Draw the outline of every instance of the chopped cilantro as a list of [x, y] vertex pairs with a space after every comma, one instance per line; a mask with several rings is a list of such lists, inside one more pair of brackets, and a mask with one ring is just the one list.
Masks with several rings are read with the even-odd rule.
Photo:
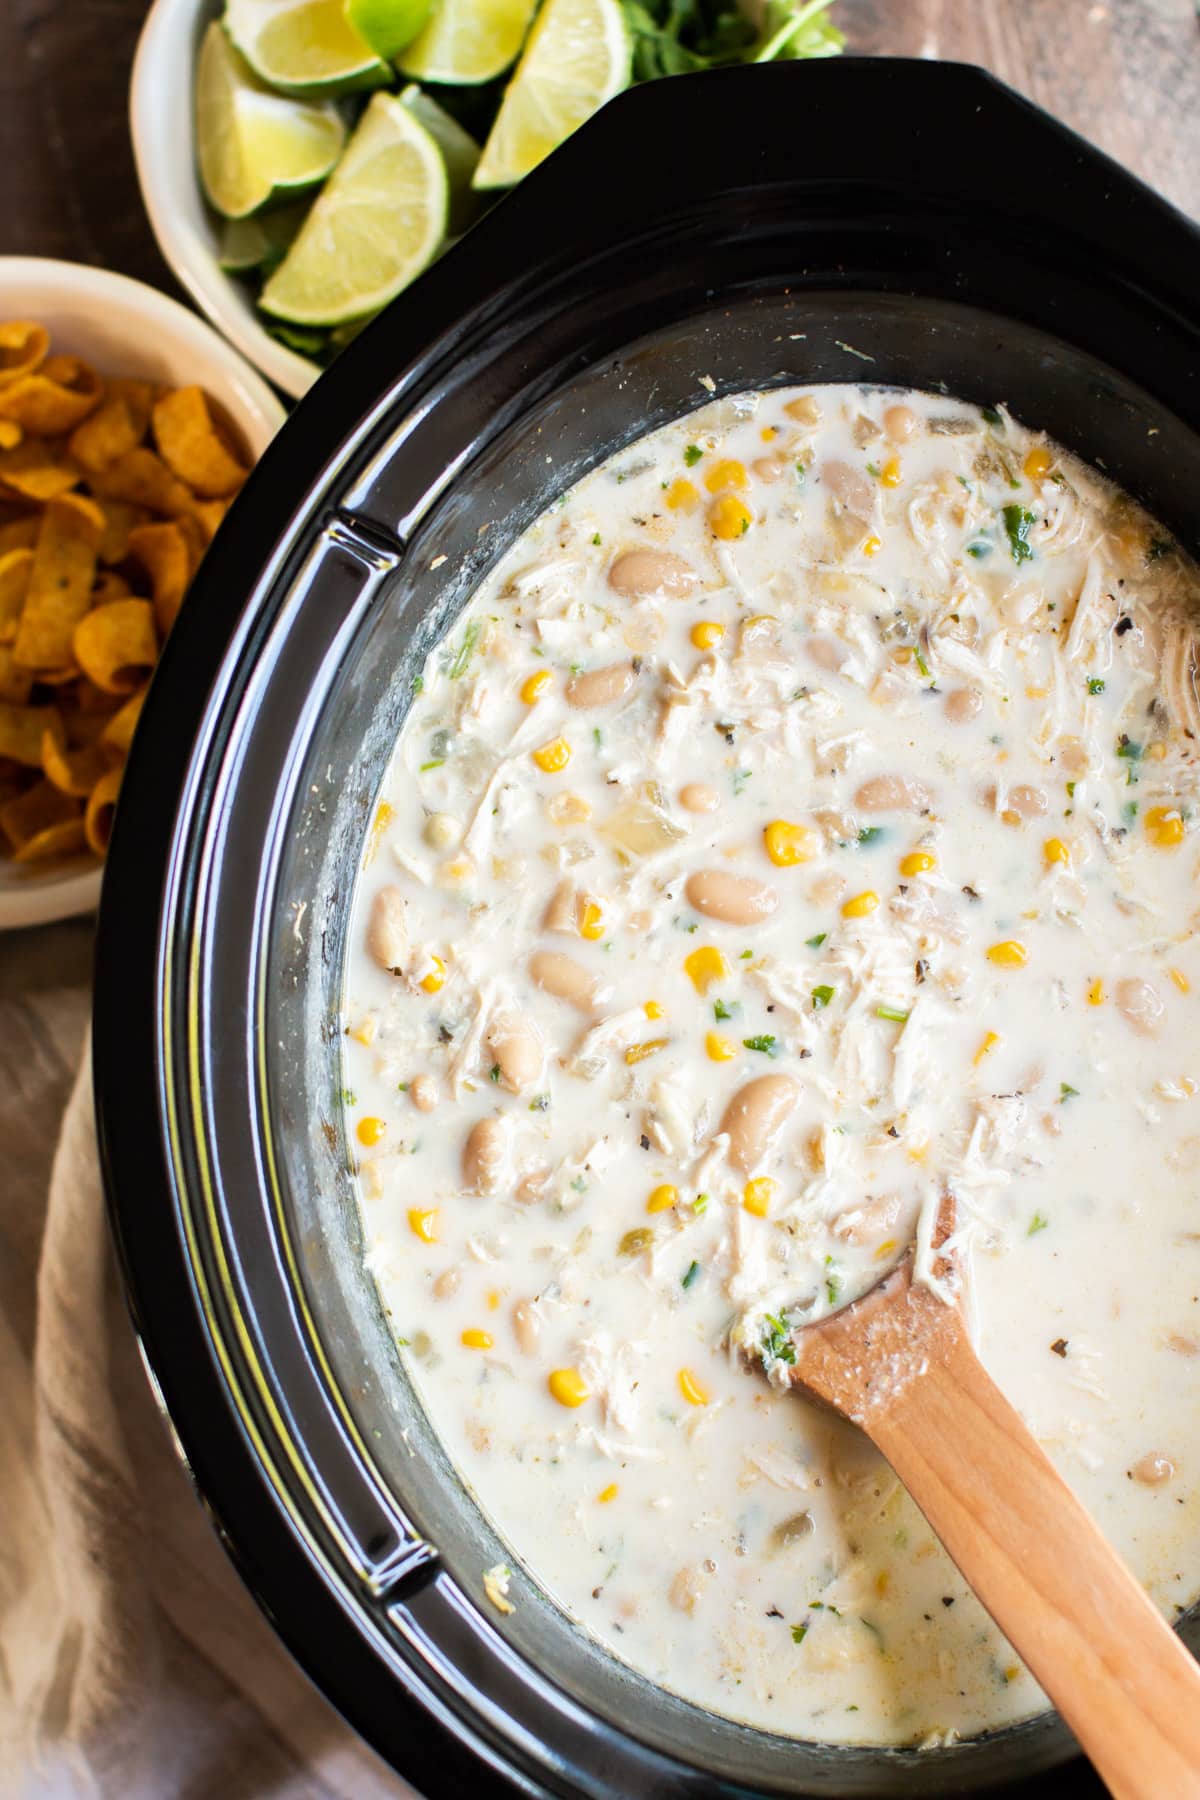
[[815, 949], [820, 947], [824, 942], [828, 934], [825, 932], [821, 932], [806, 940], [807, 946]]
[[1101, 694], [1105, 691], [1106, 684], [1103, 678], [1094, 677], [1088, 679], [1087, 686], [1089, 694], [1094, 696]]
[[796, 473], [798, 482], [804, 483], [806, 477], [806, 468], [803, 462], [797, 461], [795, 465]]
[[760, 1352], [764, 1367], [768, 1368], [780, 1361], [792, 1367], [796, 1360], [795, 1347], [791, 1339], [789, 1327], [781, 1317], [765, 1313], [763, 1334], [760, 1344]]
[[1069, 1084], [1064, 1082], [1060, 1084], [1060, 1103], [1064, 1103], [1072, 1097], [1078, 1097], [1080, 1091]]
[[352, 1107], [357, 1104], [355, 1092], [348, 1088], [342, 1088], [340, 1095], [342, 1104], [347, 1107]]
[[835, 990], [832, 986], [823, 985], [813, 988], [811, 995], [814, 1009], [821, 1009], [828, 1005], [834, 996]]
[[489, 1079], [494, 1083], [498, 1083], [500, 1079], [501, 1071], [499, 1064], [494, 1064], [489, 1071]]
[[601, 728], [597, 726], [593, 728], [593, 738], [594, 748], [598, 751], [603, 747], [603, 733]]
[[542, 1093], [535, 1096], [529, 1104], [529, 1110], [534, 1111], [545, 1111], [549, 1109], [550, 1105], [550, 1097], [549, 1093]]
[[1123, 808], [1123, 816], [1131, 823], [1136, 819], [1138, 811], [1138, 803], [1135, 801], [1128, 801]]
[[739, 960], [752, 960], [754, 955], [754, 951], [747, 949], [740, 953]]
[[481, 622], [477, 619], [469, 622], [464, 631], [462, 639], [447, 671], [449, 679], [456, 680], [465, 673], [475, 649], [481, 630]]
[[572, 1180], [570, 1186], [573, 1191], [581, 1193], [586, 1191], [587, 1187], [587, 1181], [581, 1174]]
[[1032, 1236], [1048, 1227], [1048, 1219], [1040, 1212], [1035, 1212], [1027, 1229], [1027, 1235]]
[[1143, 746], [1139, 742], [1129, 739], [1127, 735], [1122, 734], [1118, 741], [1116, 752], [1118, 757], [1131, 761], [1136, 761], [1141, 759], [1143, 752]]
[[878, 1005], [875, 1010], [877, 1017], [892, 1022], [901, 1024], [906, 1023], [910, 1015], [908, 1011], [886, 1005]]
[[696, 1197], [692, 1204], [692, 1211], [698, 1216], [702, 1216], [707, 1209], [709, 1201], [709, 1195], [705, 1192], [701, 1192]]
[[925, 678], [929, 678], [931, 673], [928, 665], [919, 647], [914, 649], [914, 659], [921, 675]]
[[724, 1021], [733, 1018], [740, 1008], [736, 1002], [731, 1008], [723, 1000], [717, 999], [714, 1003], [713, 1010], [715, 1021]]
[[875, 842], [884, 835], [884, 827], [870, 826], [861, 829], [857, 836], [857, 842], [860, 847], [865, 847]]
[[802, 1644], [808, 1632], [809, 1626], [805, 1623], [790, 1626], [791, 1637], [794, 1644], [798, 1645]]
[[423, 691], [424, 684], [423, 675], [419, 674], [412, 677], [411, 685], [411, 689], [414, 694], [418, 694]]
[[1002, 515], [1013, 561], [1019, 565], [1032, 558], [1034, 553], [1029, 541], [1029, 533], [1036, 521], [1034, 512], [1016, 503], [1010, 503], [1003, 508]]
[[699, 1275], [701, 1266], [698, 1261], [693, 1260], [681, 1280], [681, 1286], [685, 1291], [691, 1287]]
[[995, 407], [987, 406], [981, 408], [981, 415], [988, 424], [994, 427], [1003, 429], [1003, 421], [1001, 413]]
[[1066, 782], [1066, 790], [1068, 797], [1073, 798], [1076, 790], [1076, 782], [1074, 780]]
[[593, 545], [598, 546], [602, 543], [601, 534], [597, 531], [593, 536], [591, 541]]
[[741, 522], [741, 535], [745, 535], [748, 531], [750, 526], [750, 522], [749, 518], [743, 518]]
[[867, 472], [876, 479], [880, 479], [881, 471], [875, 463], [867, 463]]
[[689, 444], [684, 451], [684, 460], [687, 467], [693, 467], [702, 459], [704, 452], [697, 444]]
[[976, 560], [982, 560], [990, 555], [993, 547], [991, 543], [985, 539], [979, 539], [966, 546], [966, 553]]
[[773, 1058], [779, 1054], [779, 1050], [775, 1036], [770, 1034], [760, 1034], [743, 1040], [744, 1047], [750, 1050], [763, 1053]]
[[733, 792], [736, 797], [743, 792], [753, 772], [745, 769], [740, 769], [734, 772], [733, 781]]
[[827, 1303], [832, 1306], [836, 1304], [842, 1290], [843, 1278], [841, 1271], [834, 1262], [832, 1256], [827, 1255], [825, 1259], [826, 1277], [825, 1284]]

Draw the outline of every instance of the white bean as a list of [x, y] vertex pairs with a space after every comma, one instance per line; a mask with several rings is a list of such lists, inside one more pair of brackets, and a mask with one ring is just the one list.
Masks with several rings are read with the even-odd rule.
[[578, 927], [578, 890], [570, 880], [563, 880], [555, 887], [542, 921], [543, 929], [576, 936]]
[[982, 709], [984, 697], [982, 691], [976, 687], [968, 686], [951, 690], [945, 697], [944, 706], [945, 715], [952, 723], [965, 723], [975, 718]]
[[568, 703], [576, 708], [590, 709], [613, 704], [628, 694], [635, 681], [635, 672], [629, 663], [619, 663], [575, 676], [568, 683], [565, 690]]
[[1008, 791], [1007, 800], [1008, 807], [1015, 811], [1023, 817], [1030, 818], [1046, 815], [1049, 805], [1048, 798], [1044, 791], [1031, 785], [1019, 784]]
[[436, 1080], [427, 1073], [421, 1073], [411, 1081], [409, 1089], [410, 1097], [417, 1109], [423, 1113], [430, 1113], [435, 1109], [439, 1101], [439, 1092]]
[[539, 951], [530, 958], [529, 972], [538, 987], [589, 1014], [596, 1004], [598, 985], [597, 979], [571, 957], [558, 952]]
[[486, 1043], [500, 1071], [500, 1084], [518, 1096], [536, 1087], [542, 1072], [544, 1059], [542, 1040], [532, 1021], [522, 1018], [506, 1018], [493, 1024], [486, 1033]]
[[535, 1355], [539, 1345], [541, 1326], [541, 1319], [536, 1307], [536, 1303], [529, 1300], [521, 1300], [513, 1307], [513, 1326], [519, 1347], [525, 1355]]
[[909, 441], [917, 428], [918, 421], [916, 413], [908, 405], [897, 404], [887, 408], [883, 415], [884, 429], [891, 440], [898, 443]]
[[628, 598], [659, 596], [686, 598], [692, 593], [698, 581], [697, 573], [682, 557], [668, 552], [645, 549], [627, 551], [613, 561], [607, 577], [610, 588]]
[[462, 826], [454, 816], [446, 813], [439, 812], [428, 815], [422, 831], [423, 840], [431, 847], [438, 850], [450, 849], [458, 844], [462, 835]]
[[879, 775], [862, 782], [855, 793], [855, 803], [862, 810], [868, 812], [899, 811], [923, 811], [931, 805], [929, 791], [919, 781], [896, 775]]
[[1148, 1037], [1156, 1035], [1162, 1021], [1165, 1009], [1161, 997], [1151, 984], [1139, 978], [1126, 978], [1116, 985], [1116, 999], [1117, 1007], [1137, 1034]]
[[749, 1176], [762, 1162], [800, 1097], [800, 1084], [788, 1075], [774, 1074], [759, 1077], [744, 1085], [730, 1100], [721, 1122], [720, 1132], [729, 1136], [729, 1157], [734, 1166]]
[[1129, 1472], [1132, 1478], [1140, 1484], [1148, 1486], [1158, 1486], [1170, 1481], [1176, 1472], [1176, 1466], [1168, 1457], [1158, 1452], [1149, 1452], [1134, 1463]]
[[396, 886], [386, 886], [378, 891], [373, 901], [367, 931], [367, 946], [370, 954], [378, 965], [393, 974], [401, 974], [407, 962], [410, 948], [404, 897]]
[[457, 1292], [461, 1284], [461, 1271], [453, 1266], [443, 1271], [433, 1282], [432, 1289], [435, 1298], [442, 1300], [453, 1297]]
[[488, 1117], [477, 1121], [467, 1136], [462, 1155], [462, 1167], [464, 1182], [468, 1189], [486, 1195], [494, 1194], [501, 1184], [507, 1156], [507, 1131], [503, 1119]]
[[679, 790], [679, 803], [688, 811], [699, 813], [713, 812], [719, 807], [720, 797], [717, 789], [710, 784], [702, 782], [688, 782]]
[[727, 870], [711, 869], [696, 872], [688, 878], [685, 890], [689, 904], [706, 916], [736, 925], [747, 926], [758, 923], [772, 914], [778, 905], [778, 895], [772, 887], [752, 877], [737, 875]]

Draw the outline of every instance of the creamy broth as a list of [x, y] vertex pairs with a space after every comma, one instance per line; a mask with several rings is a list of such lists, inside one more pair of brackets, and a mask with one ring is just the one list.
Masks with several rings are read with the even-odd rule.
[[[844, 1304], [915, 1243], [920, 1275], [937, 1195], [954, 1192], [968, 1313], [984, 1362], [1169, 1618], [1200, 1590], [1196, 1415], [1200, 1372], [1200, 952], [1196, 932], [1195, 569], [1139, 510], [1082, 464], [1009, 418], [935, 396], [833, 387], [727, 398], [645, 438], [592, 473], [523, 534], [427, 662], [380, 798], [356, 899], [345, 985], [345, 1101], [373, 1273], [418, 1391], [460, 1474], [532, 1578], [615, 1655], [702, 1707], [779, 1733], [845, 1742], [932, 1745], [1032, 1715], [1046, 1699], [963, 1583], [889, 1469], [854, 1430], [782, 1391], [792, 1327]], [[480, 1573], [481, 1603], [509, 1607], [504, 1569]]]

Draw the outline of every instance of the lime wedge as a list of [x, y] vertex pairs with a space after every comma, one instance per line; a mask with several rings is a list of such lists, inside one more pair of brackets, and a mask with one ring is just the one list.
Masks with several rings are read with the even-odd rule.
[[345, 17], [356, 32], [383, 61], [391, 61], [410, 45], [427, 23], [434, 0], [344, 0]]
[[475, 188], [509, 187], [519, 181], [609, 99], [628, 85], [631, 69], [631, 43], [619, 0], [545, 0], [503, 99], [474, 178]]
[[535, 8], [536, 0], [438, 0], [430, 23], [396, 61], [403, 74], [427, 82], [463, 85], [480, 85], [502, 74], [517, 58]]
[[451, 236], [459, 236], [477, 217], [483, 203], [471, 186], [480, 155], [479, 145], [451, 115], [415, 83], [411, 83], [399, 94], [400, 102], [409, 109], [435, 140], [441, 150], [449, 184], [449, 206], [448, 231]]
[[222, 224], [217, 253], [218, 265], [228, 273], [245, 273], [266, 267], [269, 272], [283, 257], [297, 233], [308, 211], [308, 201], [303, 201], [246, 217], [225, 219]]
[[267, 91], [215, 22], [206, 31], [198, 58], [195, 95], [197, 156], [204, 189], [212, 205], [228, 218], [241, 219], [269, 203], [302, 192], [322, 182], [336, 162], [345, 141], [345, 127], [334, 107], [319, 103], [302, 103]]
[[305, 96], [331, 96], [356, 89], [381, 85], [390, 79], [390, 71], [347, 20], [343, 0], [228, 0], [224, 24], [235, 46], [263, 81], [286, 94]]
[[296, 324], [331, 326], [360, 317], [383, 307], [432, 260], [446, 233], [450, 189], [441, 148], [411, 109], [389, 94], [372, 97], [338, 166], [313, 205], [286, 258], [263, 289], [259, 304], [272, 315]]

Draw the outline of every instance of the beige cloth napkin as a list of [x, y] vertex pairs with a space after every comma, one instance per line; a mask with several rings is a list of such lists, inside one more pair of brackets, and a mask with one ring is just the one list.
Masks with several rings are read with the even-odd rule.
[[78, 923], [0, 937], [0, 1795], [19, 1800], [413, 1800], [413, 1795], [323, 1702], [275, 1638], [233, 1571], [175, 1456], [148, 1387], [121, 1296], [102, 1206], [86, 1049], [92, 928]]

